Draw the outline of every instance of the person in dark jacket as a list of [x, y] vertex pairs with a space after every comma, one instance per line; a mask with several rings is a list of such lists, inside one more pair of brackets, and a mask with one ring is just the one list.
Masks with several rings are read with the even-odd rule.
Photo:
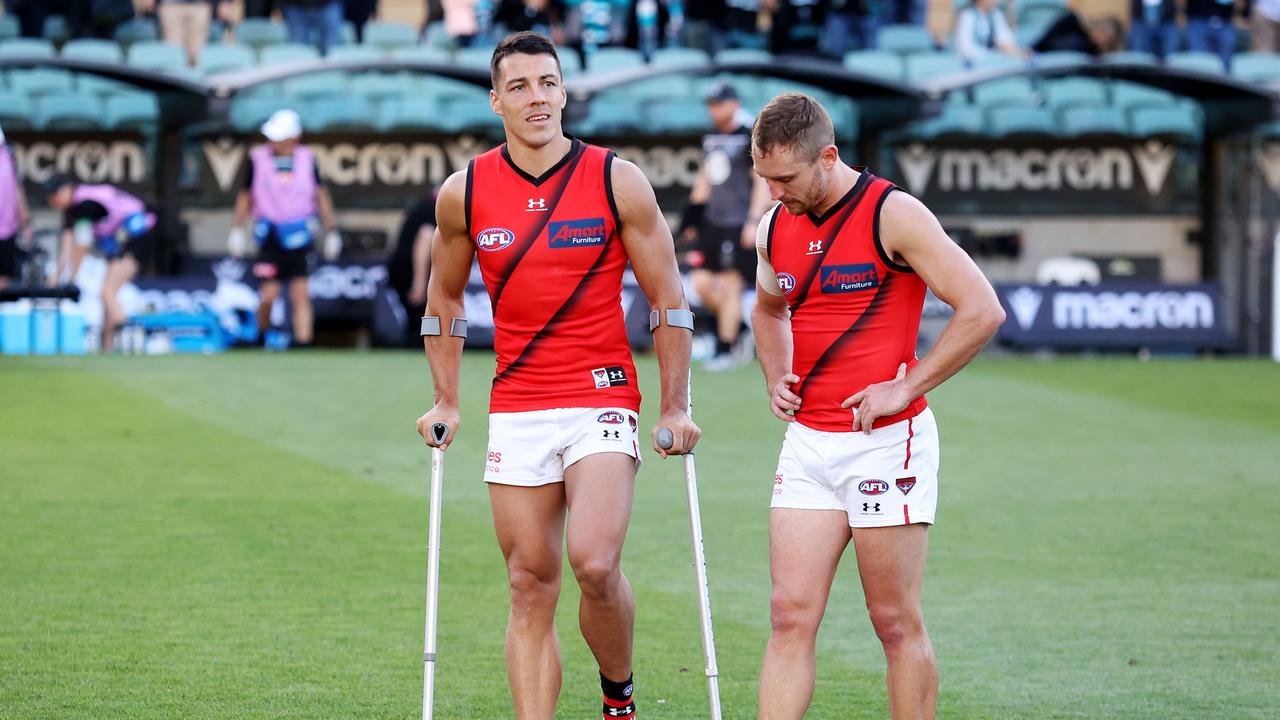
[[1169, 53], [1177, 51], [1181, 37], [1180, 29], [1177, 24], [1178, 0], [1131, 0], [1129, 39], [1129, 50], [1151, 53], [1163, 60]]

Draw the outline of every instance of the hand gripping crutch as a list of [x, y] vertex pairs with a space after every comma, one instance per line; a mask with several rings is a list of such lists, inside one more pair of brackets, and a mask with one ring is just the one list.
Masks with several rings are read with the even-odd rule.
[[[423, 720], [431, 720], [433, 713], [434, 679], [436, 663], [436, 641], [440, 548], [441, 503], [444, 466], [444, 451], [438, 446], [431, 449], [431, 478], [429, 516], [428, 557], [425, 621], [423, 709], [422, 714]], [[448, 434], [448, 426], [442, 423], [434, 423], [429, 430], [436, 445], [443, 443]]]
[[[700, 603], [700, 621], [705, 672], [707, 679], [711, 716], [712, 720], [721, 720], [721, 710], [715, 647], [701, 523], [694, 454], [689, 452], [683, 456], [685, 481], [688, 499], [693, 558]], [[657, 435], [657, 444], [664, 450], [674, 446], [674, 436], [669, 428], [661, 428]], [[688, 415], [692, 416], [691, 377], [688, 382]]]

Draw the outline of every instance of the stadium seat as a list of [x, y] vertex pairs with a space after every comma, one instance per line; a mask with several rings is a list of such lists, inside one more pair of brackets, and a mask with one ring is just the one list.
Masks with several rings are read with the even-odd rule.
[[1191, 143], [1198, 143], [1204, 131], [1195, 109], [1184, 105], [1176, 105], [1169, 107], [1142, 107], [1134, 109], [1130, 116], [1132, 134], [1139, 137], [1159, 137]]
[[918, 84], [922, 81], [960, 72], [964, 69], [963, 62], [959, 56], [948, 51], [931, 51], [911, 54], [905, 57], [905, 77], [908, 83]]
[[42, 58], [53, 57], [55, 54], [53, 45], [49, 41], [41, 39], [20, 38], [7, 40], [0, 44], [0, 58], [25, 57], [38, 57]]
[[46, 68], [37, 68], [28, 70], [12, 70], [9, 75], [9, 87], [13, 92], [31, 97], [37, 97], [46, 95], [63, 93], [70, 94], [75, 90], [72, 73], [58, 69]]
[[76, 92], [92, 95], [101, 99], [111, 95], [132, 92], [134, 87], [124, 82], [112, 80], [94, 74], [77, 72], [72, 74], [74, 87]]
[[910, 135], [923, 139], [931, 139], [949, 136], [965, 136], [982, 135], [985, 128], [985, 117], [983, 111], [977, 108], [949, 106], [945, 108], [941, 115], [918, 123], [908, 131]]
[[104, 126], [114, 129], [142, 129], [154, 126], [159, 117], [159, 106], [155, 95], [146, 93], [127, 93], [106, 98], [104, 105]]
[[647, 127], [658, 133], [704, 133], [713, 129], [706, 106], [701, 100], [692, 98], [671, 98], [652, 101], [646, 104]]
[[1125, 111], [1113, 106], [1110, 107], [1067, 107], [1060, 112], [1060, 126], [1064, 135], [1080, 136], [1095, 135], [1128, 135], [1130, 130]]
[[1129, 111], [1139, 107], [1169, 107], [1177, 104], [1177, 98], [1167, 91], [1142, 84], [1122, 81], [1112, 82], [1111, 88], [1112, 104]]
[[1044, 108], [1032, 107], [998, 107], [989, 110], [987, 115], [989, 132], [993, 137], [1000, 138], [1029, 135], [1038, 136], [1057, 136], [1057, 127], [1052, 114]]
[[266, 46], [284, 43], [287, 39], [287, 32], [285, 26], [281, 23], [276, 23], [264, 18], [245, 18], [235, 27], [235, 37], [238, 42], [256, 49], [260, 49]]
[[558, 54], [558, 56], [564, 76], [570, 77], [583, 73], [583, 67], [581, 57], [578, 53], [572, 50], [568, 50]]
[[877, 48], [884, 51], [906, 54], [936, 50], [937, 44], [932, 36], [925, 27], [916, 25], [885, 25], [878, 30], [877, 37]]
[[119, 44], [113, 41], [97, 39], [79, 39], [69, 41], [62, 47], [61, 54], [63, 58], [118, 64], [123, 62], [123, 52]]
[[354, 24], [350, 21], [344, 20], [340, 27], [339, 40], [338, 46], [349, 45], [357, 44], [357, 38]]
[[50, 15], [45, 19], [42, 30], [42, 37], [57, 45], [61, 45], [70, 39], [70, 29], [66, 17], [62, 15]]
[[1119, 51], [1101, 55], [1099, 60], [1109, 63], [1126, 64], [1153, 65], [1159, 64], [1157, 58], [1152, 54], [1144, 52], [1134, 51]]
[[683, 74], [677, 74], [648, 78], [624, 85], [620, 90], [631, 94], [639, 100], [643, 101], [667, 98], [686, 98], [701, 99], [694, 89], [695, 85], [692, 78]]
[[843, 59], [843, 66], [848, 70], [880, 79], [901, 82], [905, 77], [904, 63], [902, 56], [896, 53], [877, 50], [860, 50], [846, 53]]
[[1173, 69], [1189, 71], [1195, 71], [1213, 74], [1221, 74], [1226, 71], [1220, 57], [1216, 53], [1193, 51], [1171, 53], [1166, 59], [1166, 66]]
[[373, 62], [385, 60], [387, 55], [377, 47], [365, 45], [344, 45], [331, 48], [326, 57], [329, 61], [358, 62]]
[[256, 63], [253, 51], [247, 47], [239, 45], [220, 44], [206, 46], [198, 59], [198, 69], [201, 74], [207, 76], [252, 68]]
[[440, 104], [433, 98], [418, 96], [408, 96], [389, 101], [384, 104], [379, 125], [383, 130], [436, 130], [442, 128]]
[[292, 106], [288, 99], [274, 95], [243, 96], [236, 98], [232, 105], [230, 116], [233, 125], [240, 130], [257, 133], [261, 125], [275, 112]]
[[971, 64], [972, 68], [978, 70], [989, 70], [1023, 68], [1028, 66], [1027, 61], [1001, 53], [989, 53], [973, 60]]
[[710, 56], [702, 50], [691, 48], [660, 48], [652, 55], [651, 64], [661, 66], [676, 65], [686, 67], [704, 67], [710, 64]]
[[600, 48], [587, 56], [587, 69], [592, 72], [607, 72], [635, 68], [644, 65], [643, 55], [639, 51], [626, 48], [614, 47]]
[[1093, 57], [1086, 53], [1073, 51], [1053, 51], [1049, 52], [1036, 54], [1035, 59], [1036, 65], [1041, 68], [1051, 68], [1080, 63], [1087, 63], [1092, 62]]
[[313, 46], [297, 43], [283, 43], [264, 47], [260, 52], [260, 64], [264, 66], [285, 64], [317, 59], [319, 58], [319, 51]]
[[458, 50], [454, 57], [454, 60], [458, 66], [485, 69], [489, 69], [494, 47], [468, 47]]
[[361, 98], [348, 96], [327, 96], [306, 102], [299, 114], [302, 116], [304, 128], [310, 131], [354, 129], [364, 130], [373, 128], [377, 115], [372, 107]]
[[0, 89], [0, 128], [8, 130], [31, 129], [33, 116], [31, 104], [27, 97], [22, 95]]
[[1245, 52], [1233, 57], [1231, 69], [1231, 74], [1238, 79], [1250, 82], [1265, 83], [1270, 83], [1280, 79], [1280, 56], [1275, 53], [1263, 52]]
[[587, 118], [575, 125], [576, 129], [584, 135], [592, 136], [627, 133], [648, 126], [643, 108], [629, 96], [616, 93], [603, 95], [592, 100], [588, 108]]
[[367, 24], [364, 29], [364, 44], [380, 48], [385, 52], [395, 48], [413, 46], [418, 44], [418, 36], [416, 31], [412, 26], [400, 23], [375, 21]]
[[423, 75], [416, 77], [410, 77], [409, 84], [412, 94], [421, 94], [442, 100], [456, 98], [487, 105], [488, 94], [487, 89], [461, 81], [434, 75]]
[[714, 61], [719, 64], [734, 63], [768, 63], [773, 61], [773, 55], [766, 50], [750, 48], [730, 48], [718, 52], [714, 57]]
[[417, 46], [394, 48], [390, 54], [394, 60], [432, 62], [442, 64], [452, 64], [452, 59], [448, 51], [440, 48], [417, 45]]
[[490, 131], [501, 128], [502, 124], [501, 118], [491, 110], [487, 103], [480, 103], [468, 98], [451, 98], [446, 100], [442, 115], [442, 123], [446, 129], [455, 132], [478, 131]]
[[101, 126], [101, 109], [96, 99], [73, 93], [53, 94], [42, 97], [36, 104], [35, 126], [46, 130], [92, 130]]
[[371, 103], [392, 99], [405, 98], [418, 95], [415, 91], [415, 84], [407, 77], [401, 73], [381, 72], [371, 72], [358, 73], [350, 78], [350, 91]]
[[126, 61], [128, 65], [142, 69], [164, 72], [179, 72], [187, 67], [185, 53], [180, 47], [157, 41], [139, 41], [128, 48], [126, 55]]
[[1045, 81], [1042, 85], [1042, 91], [1047, 105], [1055, 111], [1070, 107], [1100, 107], [1108, 104], [1108, 95], [1105, 83], [1099, 80], [1083, 77], [1070, 77], [1062, 79]]
[[18, 19], [15, 15], [5, 13], [0, 16], [0, 41], [6, 41], [20, 36], [21, 29]]
[[114, 39], [125, 47], [138, 42], [159, 40], [158, 30], [154, 21], [134, 19], [120, 24], [114, 32]]
[[348, 92], [348, 76], [344, 73], [335, 71], [310, 73], [289, 78], [283, 81], [284, 94], [291, 99], [304, 100], [334, 96], [345, 96]]
[[1025, 77], [1010, 77], [991, 81], [974, 86], [973, 91], [973, 100], [976, 105], [989, 108], [1015, 106], [1034, 106], [1039, 104], [1039, 99], [1030, 80]]

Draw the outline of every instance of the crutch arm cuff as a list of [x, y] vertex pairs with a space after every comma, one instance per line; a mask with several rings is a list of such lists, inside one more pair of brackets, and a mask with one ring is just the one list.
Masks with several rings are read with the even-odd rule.
[[692, 332], [694, 328], [694, 315], [690, 310], [679, 308], [662, 310], [655, 309], [650, 312], [649, 327], [651, 334], [661, 323], [665, 316], [665, 325], [686, 329]]

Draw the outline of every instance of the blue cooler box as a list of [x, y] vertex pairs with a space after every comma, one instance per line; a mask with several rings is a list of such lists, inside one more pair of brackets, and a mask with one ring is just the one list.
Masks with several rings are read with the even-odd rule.
[[[211, 312], [196, 313], [155, 313], [132, 316], [129, 321], [130, 325], [140, 326], [146, 334], [148, 350], [153, 347], [162, 352], [169, 350], [178, 353], [211, 353], [226, 350], [229, 340], [220, 325], [217, 316]], [[153, 339], [168, 337], [168, 342], [153, 343]]]
[[62, 300], [60, 307], [58, 332], [60, 353], [71, 355], [81, 355], [86, 353], [86, 325], [84, 315], [78, 304], [69, 300]]
[[18, 301], [6, 303], [0, 303], [0, 353], [8, 355], [24, 355], [31, 352], [31, 301], [24, 299]]
[[34, 301], [31, 316], [31, 353], [39, 355], [53, 355], [58, 353], [59, 329], [59, 305], [57, 300], [39, 299]]

